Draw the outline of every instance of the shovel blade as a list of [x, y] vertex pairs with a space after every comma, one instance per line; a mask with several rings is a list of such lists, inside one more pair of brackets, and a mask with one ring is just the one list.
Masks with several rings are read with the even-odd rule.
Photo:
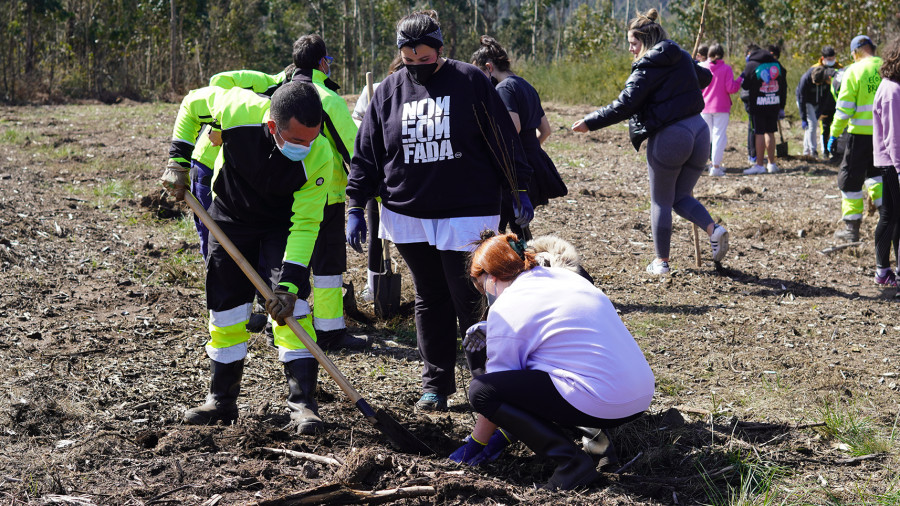
[[382, 409], [378, 409], [375, 413], [376, 422], [373, 426], [386, 435], [393, 444], [401, 451], [405, 453], [424, 455], [434, 455], [435, 451], [425, 444]]
[[789, 148], [787, 141], [782, 143], [776, 143], [776, 157], [788, 157]]
[[399, 313], [401, 298], [401, 290], [402, 278], [399, 273], [375, 274], [375, 294], [374, 303], [375, 311], [379, 318], [387, 319]]

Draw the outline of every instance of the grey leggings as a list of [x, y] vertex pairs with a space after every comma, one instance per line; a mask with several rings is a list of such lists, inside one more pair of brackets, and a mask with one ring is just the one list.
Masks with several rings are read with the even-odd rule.
[[651, 199], [651, 224], [654, 243], [657, 258], [669, 258], [672, 229], [672, 211], [695, 224], [705, 231], [713, 220], [703, 205], [692, 196], [692, 192], [704, 169], [710, 153], [710, 131], [699, 114], [668, 126], [655, 133], [650, 137], [647, 148], [647, 157]]

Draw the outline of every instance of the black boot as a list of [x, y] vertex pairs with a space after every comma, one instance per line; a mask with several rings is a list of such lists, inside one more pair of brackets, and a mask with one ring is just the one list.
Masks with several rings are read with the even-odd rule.
[[324, 350], [335, 350], [339, 349], [356, 350], [364, 349], [368, 344], [368, 340], [354, 336], [347, 332], [346, 328], [327, 331], [316, 330], [316, 341], [319, 347]]
[[490, 420], [517, 437], [539, 456], [552, 459], [558, 464], [549, 481], [542, 488], [553, 490], [559, 489], [566, 490], [588, 485], [598, 477], [594, 462], [589, 455], [580, 449], [553, 423], [536, 417], [516, 407], [502, 403]]
[[593, 459], [595, 463], [601, 467], [610, 466], [617, 464], [618, 460], [615, 450], [608, 432], [606, 429], [602, 429], [578, 426], [577, 429], [583, 434], [582, 439], [582, 446], [585, 452]]
[[236, 400], [240, 391], [240, 385], [244, 364], [244, 359], [226, 364], [210, 360], [211, 368], [211, 380], [209, 392], [205, 403], [197, 407], [187, 410], [184, 415], [185, 422], [194, 425], [210, 425], [221, 421], [226, 424], [232, 424], [238, 417], [238, 411]]
[[318, 408], [315, 398], [315, 393], [317, 381], [318, 363], [314, 358], [303, 358], [284, 363], [284, 373], [288, 382], [289, 392], [287, 403], [291, 411], [290, 420], [296, 424], [298, 433], [310, 435], [324, 431], [324, 424], [318, 414]]
[[859, 218], [854, 220], [843, 220], [844, 229], [840, 229], [834, 233], [834, 237], [845, 242], [855, 242], [859, 241], [861, 220]]

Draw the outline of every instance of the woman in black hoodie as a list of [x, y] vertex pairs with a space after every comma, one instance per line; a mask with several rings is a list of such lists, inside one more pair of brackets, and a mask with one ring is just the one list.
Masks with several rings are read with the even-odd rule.
[[596, 130], [629, 119], [629, 130], [632, 143], [637, 151], [644, 140], [649, 139], [647, 153], [651, 198], [651, 220], [656, 258], [646, 269], [649, 274], [664, 274], [669, 272], [669, 257], [672, 228], [671, 210], [703, 229], [709, 235], [713, 261], [722, 261], [728, 248], [728, 231], [720, 225], [715, 224], [705, 207], [692, 196], [692, 191], [703, 171], [710, 152], [710, 132], [700, 115], [704, 107], [704, 101], [700, 90], [709, 84], [712, 78], [711, 73], [694, 62], [689, 54], [668, 38], [666, 32], [657, 21], [659, 15], [654, 8], [630, 21], [628, 35], [629, 49], [635, 56], [631, 74], [618, 98], [608, 105], [575, 122], [572, 129], [577, 132]]
[[[397, 44], [404, 67], [386, 77], [375, 90], [357, 137], [346, 190], [348, 200], [347, 241], [360, 253], [368, 231], [362, 211], [368, 199], [380, 195], [382, 204], [378, 236], [392, 241], [409, 268], [415, 289], [415, 321], [419, 351], [424, 363], [422, 375], [423, 395], [415, 406], [421, 410], [446, 411], [449, 397], [456, 390], [454, 370], [459, 337], [478, 320], [481, 296], [469, 280], [466, 267], [468, 254], [484, 229], [496, 230], [500, 220], [502, 193], [517, 192], [516, 224], [524, 227], [535, 215], [526, 191], [532, 170], [526, 159], [510, 116], [487, 77], [475, 66], [443, 57], [443, 38], [433, 10], [406, 15], [397, 25]], [[483, 373], [486, 355], [483, 351], [465, 353], [472, 376]]]

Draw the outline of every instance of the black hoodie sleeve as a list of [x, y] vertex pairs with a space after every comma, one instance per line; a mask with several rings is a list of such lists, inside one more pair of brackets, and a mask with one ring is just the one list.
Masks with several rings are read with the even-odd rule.
[[364, 208], [368, 199], [377, 196], [378, 188], [384, 177], [378, 165], [378, 160], [384, 160], [386, 152], [383, 140], [382, 125], [379, 117], [382, 112], [380, 107], [374, 105], [383, 100], [384, 86], [379, 86], [375, 91], [366, 115], [363, 119], [356, 137], [353, 157], [351, 161], [346, 192], [349, 208], [357, 207]]
[[699, 63], [693, 60], [693, 65], [697, 76], [700, 89], [704, 89], [711, 83], [712, 79], [712, 74], [710, 70], [699, 65]]

